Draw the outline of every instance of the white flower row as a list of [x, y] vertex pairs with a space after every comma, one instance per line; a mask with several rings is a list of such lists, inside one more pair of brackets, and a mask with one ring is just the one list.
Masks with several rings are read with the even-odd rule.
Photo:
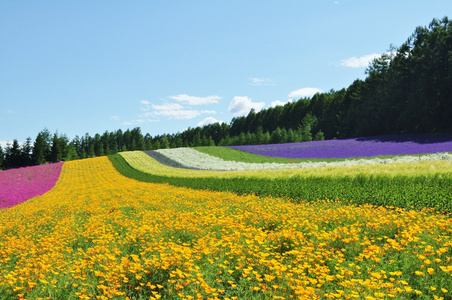
[[349, 160], [333, 162], [313, 162], [291, 163], [287, 164], [281, 163], [252, 163], [229, 161], [200, 152], [192, 148], [174, 148], [172, 149], [162, 149], [149, 152], [148, 153], [162, 163], [171, 166], [193, 169], [226, 171], [231, 170], [250, 170], [273, 169], [284, 169], [309, 168], [331, 166], [347, 166], [377, 164], [384, 164], [402, 162], [413, 162], [439, 160], [445, 160], [452, 161], [452, 154], [446, 153], [440, 153], [411, 156], [400, 156], [392, 158], [382, 159], [378, 158], [368, 159]]

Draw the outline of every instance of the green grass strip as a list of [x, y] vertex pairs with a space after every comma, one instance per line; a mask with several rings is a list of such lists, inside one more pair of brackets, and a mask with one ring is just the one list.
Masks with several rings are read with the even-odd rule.
[[320, 199], [336, 199], [359, 204], [369, 204], [381, 206], [422, 209], [426, 207], [430, 208], [434, 207], [438, 210], [447, 213], [452, 212], [452, 174], [418, 175], [412, 176], [364, 175], [332, 177], [328, 176], [295, 176], [287, 178], [263, 178], [239, 176], [226, 178], [212, 177], [195, 178], [157, 175], [140, 171], [134, 168], [119, 154], [108, 156], [116, 169], [122, 174], [127, 177], [146, 182], [161, 183], [166, 183], [176, 186], [198, 189], [205, 189], [217, 191], [227, 191], [239, 194], [253, 194], [261, 196], [287, 197], [296, 202], [305, 200], [310, 201]]
[[[252, 163], [285, 163], [283, 164], [292, 163], [317, 162], [336, 162], [348, 160], [371, 159], [379, 158], [381, 159], [385, 159], [397, 157], [396, 155], [384, 155], [368, 157], [335, 158], [293, 158], [275, 157], [267, 156], [256, 154], [249, 153], [245, 151], [239, 150], [232, 148], [217, 146], [200, 146], [193, 149], [203, 153], [220, 158], [227, 161], [232, 161]], [[411, 156], [409, 155], [398, 155], [401, 156]]]

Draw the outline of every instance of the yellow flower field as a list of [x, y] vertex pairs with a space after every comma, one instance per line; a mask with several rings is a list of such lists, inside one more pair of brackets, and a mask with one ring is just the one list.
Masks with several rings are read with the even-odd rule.
[[193, 190], [162, 184], [143, 183], [121, 176], [106, 157], [65, 162], [59, 181], [50, 192], [0, 212], [0, 299], [329, 299], [378, 299], [401, 298], [450, 299], [452, 290], [452, 268], [450, 262], [452, 255], [452, 220], [427, 210], [419, 211], [351, 205], [329, 200], [297, 204], [284, 199], [238, 196], [232, 193]]

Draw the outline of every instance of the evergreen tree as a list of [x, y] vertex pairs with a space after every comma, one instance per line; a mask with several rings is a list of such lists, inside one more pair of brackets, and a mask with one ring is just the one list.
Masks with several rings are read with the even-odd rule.
[[76, 150], [75, 144], [72, 141], [70, 144], [69, 142], [67, 153], [65, 158], [64, 159], [65, 161], [69, 161], [79, 159], [79, 157]]
[[167, 137], [165, 136], [164, 135], [161, 139], [160, 144], [161, 144], [161, 148], [166, 149], [170, 148], [169, 143], [169, 141]]
[[208, 142], [208, 146], [216, 146], [214, 139], [210, 136], [209, 137]]
[[96, 156], [95, 152], [94, 143], [92, 142], [90, 143], [89, 144], [88, 157], [91, 158], [95, 157]]
[[39, 132], [34, 142], [31, 156], [32, 164], [37, 165], [41, 165], [46, 163], [46, 160], [49, 155], [49, 146], [47, 140], [48, 132], [45, 128], [43, 131]]
[[323, 132], [320, 129], [316, 134], [314, 138], [315, 141], [320, 141], [325, 139], [324, 136]]
[[153, 145], [153, 149], [156, 150], [161, 149], [161, 145], [159, 140], [156, 140]]
[[264, 134], [264, 137], [262, 141], [263, 144], [270, 144], [271, 137], [269, 132], [267, 130]]
[[282, 137], [282, 132], [279, 126], [271, 133], [270, 138], [270, 143], [272, 144], [276, 144], [281, 143], [283, 136]]
[[14, 139], [12, 145], [8, 144], [7, 145], [6, 150], [5, 159], [3, 164], [6, 169], [24, 167], [23, 163], [21, 159], [22, 158], [20, 146], [17, 140], [18, 139]]
[[201, 146], [202, 141], [201, 140], [201, 136], [199, 130], [195, 135], [192, 141], [192, 146], [194, 147]]
[[0, 170], [4, 169], [3, 168], [3, 165], [5, 157], [4, 151], [3, 150], [0, 144]]
[[64, 157], [64, 152], [63, 154], [64, 149], [62, 147], [62, 143], [61, 143], [57, 133], [55, 133], [53, 137], [52, 142], [50, 158], [50, 162], [54, 162], [53, 163], [57, 162], [62, 161]]
[[23, 166], [28, 166], [32, 165], [32, 156], [31, 158], [33, 148], [30, 137], [29, 136], [26, 140], [25, 144], [22, 145], [21, 150], [21, 161]]
[[317, 117], [314, 116], [308, 113], [302, 120], [301, 125], [301, 129], [302, 141], [304, 142], [308, 141], [312, 141], [312, 134], [313, 128], [315, 128], [317, 124]]
[[263, 128], [262, 126], [258, 126], [255, 136], [255, 143], [258, 144], [262, 144], [266, 143], [264, 141], [265, 138]]
[[296, 140], [296, 136], [295, 132], [291, 127], [287, 132], [287, 141], [285, 142], [290, 143], [294, 143]]

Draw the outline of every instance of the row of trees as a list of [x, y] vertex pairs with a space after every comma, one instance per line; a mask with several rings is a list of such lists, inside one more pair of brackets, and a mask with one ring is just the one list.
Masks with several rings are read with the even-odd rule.
[[386, 54], [372, 62], [366, 71], [367, 76], [365, 80], [356, 80], [348, 88], [337, 91], [332, 90], [326, 93], [319, 93], [310, 98], [304, 98], [297, 101], [255, 112], [251, 110], [247, 116], [233, 118], [230, 124], [211, 124], [201, 127], [189, 128], [181, 133], [152, 136], [142, 134], [140, 128], [123, 131], [106, 132], [92, 137], [88, 135], [77, 137], [71, 141], [63, 134], [51, 133], [46, 129], [40, 132], [33, 143], [30, 138], [21, 146], [16, 140], [4, 149], [0, 149], [0, 168], [8, 168], [105, 155], [121, 151], [132, 150], [219, 145], [233, 145], [294, 142], [327, 139], [390, 134], [419, 133], [452, 133], [452, 22], [446, 17], [441, 20], [434, 19], [428, 27], [418, 27], [407, 41], [397, 48], [392, 46]]
[[[92, 138], [88, 133], [81, 137], [77, 136], [71, 141], [63, 134], [56, 133], [51, 134], [47, 128], [39, 132], [33, 143], [29, 137], [22, 146], [16, 139], [3, 150], [0, 146], [0, 168], [7, 169], [78, 159], [114, 154], [122, 151], [143, 150], [153, 150], [165, 148], [225, 145], [238, 145], [272, 143], [298, 142], [312, 140], [312, 133], [302, 126], [297, 130], [287, 130], [278, 128], [271, 133], [265, 132], [260, 127], [255, 134], [241, 132], [238, 136], [230, 137], [229, 132], [229, 125], [216, 123], [202, 127], [187, 130], [181, 133], [171, 135], [167, 134], [152, 137], [148, 134], [143, 135], [139, 127], [125, 131], [119, 130], [112, 132], [105, 131], [102, 135], [97, 134]], [[323, 139], [323, 134], [319, 132], [315, 135], [315, 139]]]

